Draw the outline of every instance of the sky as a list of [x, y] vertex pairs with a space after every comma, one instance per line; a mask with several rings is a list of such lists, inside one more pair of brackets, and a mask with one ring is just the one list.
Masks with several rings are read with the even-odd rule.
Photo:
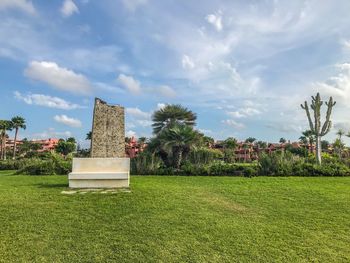
[[299, 105], [319, 91], [325, 100], [332, 95], [337, 102], [333, 115], [333, 130], [325, 137], [332, 142], [338, 129], [350, 130], [350, 0], [297, 0], [293, 1], [235, 0], [226, 1], [162, 0], [0, 0], [0, 88], [1, 92], [0, 119], [8, 119], [16, 115], [23, 116], [27, 122], [27, 129], [20, 132], [20, 137], [34, 139], [76, 137], [81, 145], [86, 145], [85, 136], [91, 129], [94, 98], [98, 97], [112, 104], [119, 104], [126, 108], [126, 136], [152, 136], [151, 121], [152, 113], [168, 104], [181, 104], [197, 114], [197, 128], [206, 135], [219, 139], [234, 137], [241, 140], [251, 136], [259, 140], [275, 142], [282, 137], [293, 141], [299, 138], [302, 131], [308, 128], [306, 115]]

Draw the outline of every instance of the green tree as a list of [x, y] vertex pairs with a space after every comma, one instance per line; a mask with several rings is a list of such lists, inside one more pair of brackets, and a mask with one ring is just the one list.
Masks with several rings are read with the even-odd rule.
[[256, 138], [250, 137], [249, 137], [244, 141], [247, 143], [254, 143], [256, 140]]
[[339, 129], [336, 134], [338, 135], [339, 140], [342, 140], [342, 137], [345, 133], [345, 131], [341, 129]]
[[208, 136], [202, 136], [202, 140], [203, 144], [204, 145], [209, 148], [211, 148], [214, 144], [215, 142], [213, 138]]
[[321, 147], [322, 151], [327, 152], [330, 145], [330, 143], [326, 140], [322, 140], [321, 143]]
[[232, 137], [228, 137], [223, 143], [224, 148], [229, 149], [235, 150], [236, 149], [238, 145], [238, 141], [234, 138]]
[[195, 126], [196, 116], [196, 114], [184, 107], [180, 105], [166, 105], [166, 106], [159, 110], [155, 111], [152, 117], [152, 121], [154, 122], [152, 125], [154, 134], [158, 134], [163, 130], [165, 129], [174, 127], [176, 125], [183, 124], [191, 127]]
[[307, 101], [303, 102], [305, 103], [300, 106], [305, 110], [309, 123], [310, 129], [316, 138], [316, 159], [318, 164], [322, 164], [321, 155], [321, 138], [327, 134], [330, 130], [332, 126], [332, 123], [330, 119], [333, 107], [335, 106], [336, 102], [333, 102], [333, 98], [330, 97], [328, 102], [325, 103], [327, 107], [326, 119], [323, 125], [321, 123], [321, 107], [324, 102], [322, 101], [319, 93], [317, 93], [316, 97], [312, 96], [312, 101], [311, 106], [312, 112], [313, 110], [314, 122], [312, 119]]
[[160, 138], [162, 145], [165, 149], [172, 152], [173, 156], [174, 164], [175, 168], [179, 169], [182, 163], [183, 153], [186, 148], [189, 149], [193, 147], [197, 141], [198, 133], [190, 126], [182, 124], [178, 124], [170, 128], [166, 129], [161, 133]]
[[76, 141], [77, 140], [73, 137], [68, 137], [70, 138], [67, 138], [66, 142], [68, 142], [72, 143], [77, 144]]
[[299, 142], [305, 145], [309, 144], [308, 143], [308, 138], [307, 137], [303, 135], [304, 136], [300, 136], [299, 138]]
[[284, 138], [280, 138], [279, 143], [284, 144], [288, 141]]
[[342, 152], [345, 146], [345, 144], [340, 140], [342, 139], [338, 138], [334, 141], [333, 146], [335, 152], [339, 157], [340, 159], [342, 156]]
[[137, 141], [139, 149], [143, 149], [146, 143], [147, 139], [146, 137], [142, 137], [138, 138], [138, 141]]
[[267, 148], [267, 143], [263, 141], [257, 141], [257, 145], [259, 149], [263, 149]]
[[299, 138], [306, 138], [306, 141], [304, 141], [304, 144], [309, 144], [310, 146], [310, 150], [311, 148], [310, 152], [314, 151], [313, 150], [313, 146], [315, 141], [315, 137], [313, 132], [311, 130], [307, 130], [301, 133], [304, 135]]
[[18, 132], [20, 128], [22, 129], [26, 129], [26, 122], [24, 118], [19, 116], [16, 116], [11, 119], [13, 129], [15, 129], [14, 145], [13, 150], [13, 159], [17, 158], [16, 157], [17, 142]]
[[18, 146], [18, 151], [20, 154], [25, 156], [30, 153], [36, 152], [43, 147], [38, 143], [35, 143], [31, 141], [30, 141], [26, 138], [25, 138], [21, 141], [23, 142], [19, 145]]
[[86, 135], [85, 141], [86, 140], [91, 140], [92, 138], [92, 131], [89, 131]]
[[68, 141], [68, 139], [66, 140], [60, 139], [56, 147], [55, 146], [55, 150], [57, 153], [64, 154], [62, 155], [66, 156], [70, 153], [74, 152], [76, 149], [76, 143], [71, 140]]
[[1, 159], [5, 160], [6, 158], [6, 145], [7, 131], [11, 131], [13, 129], [13, 125], [11, 121], [7, 120], [0, 120], [0, 129], [1, 147]]

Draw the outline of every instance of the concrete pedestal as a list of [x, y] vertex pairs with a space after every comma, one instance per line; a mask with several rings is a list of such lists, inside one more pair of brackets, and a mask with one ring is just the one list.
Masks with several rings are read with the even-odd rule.
[[72, 172], [68, 175], [69, 181], [69, 188], [122, 188], [129, 187], [130, 175], [130, 158], [74, 158]]

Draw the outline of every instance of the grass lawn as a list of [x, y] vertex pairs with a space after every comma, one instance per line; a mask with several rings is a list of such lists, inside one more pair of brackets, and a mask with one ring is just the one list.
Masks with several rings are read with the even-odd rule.
[[67, 176], [15, 176], [8, 172], [0, 172], [0, 262], [197, 262], [350, 262], [350, 178], [270, 178], [188, 177], [132, 176], [131, 181], [132, 192], [112, 194], [93, 193], [65, 195], [60, 192], [67, 189]]

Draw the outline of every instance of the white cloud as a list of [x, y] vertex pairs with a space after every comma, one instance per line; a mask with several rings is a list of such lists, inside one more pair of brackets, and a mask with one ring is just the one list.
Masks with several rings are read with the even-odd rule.
[[49, 128], [49, 129], [44, 131], [40, 133], [35, 133], [31, 136], [29, 136], [33, 139], [40, 139], [57, 138], [65, 138], [72, 137], [72, 133], [69, 131], [62, 131], [64, 132], [57, 131], [53, 128]]
[[182, 67], [185, 69], [193, 69], [195, 66], [194, 61], [187, 55], [183, 55], [182, 60]]
[[128, 130], [126, 133], [126, 137], [136, 137], [136, 132], [132, 130]]
[[141, 92], [141, 88], [140, 83], [131, 76], [123, 75], [125, 74], [120, 74], [118, 78], [118, 80], [124, 88], [125, 88], [129, 91], [134, 94], [138, 94]]
[[164, 103], [157, 103], [157, 108], [158, 110], [163, 108], [167, 105]]
[[74, 4], [73, 0], [65, 0], [62, 5], [61, 10], [60, 8], [61, 13], [64, 17], [68, 17], [74, 14], [75, 13], [79, 13], [79, 10], [75, 3]]
[[174, 97], [176, 96], [176, 92], [170, 87], [166, 85], [162, 85], [154, 88], [141, 87], [141, 83], [137, 80], [135, 79], [131, 76], [123, 75], [125, 74], [120, 74], [117, 79], [122, 86], [133, 94], [138, 95], [142, 94], [142, 92], [144, 92], [152, 94], [157, 94], [166, 97]]
[[36, 14], [36, 11], [31, 1], [25, 0], [0, 0], [0, 10], [11, 9], [18, 9], [31, 15]]
[[80, 108], [84, 108], [84, 107], [67, 101], [61, 98], [55, 97], [50, 96], [42, 94], [30, 94], [24, 95], [17, 91], [14, 92], [14, 97], [19, 100], [23, 101], [27, 104], [31, 105], [35, 105], [47, 107], [52, 108], [67, 110], [71, 110]]
[[54, 120], [59, 123], [61, 123], [68, 126], [76, 128], [78, 128], [82, 127], [82, 124], [80, 120], [68, 117], [67, 115], [56, 115], [55, 117], [54, 115]]
[[239, 111], [233, 111], [231, 112], [227, 112], [228, 115], [234, 118], [242, 118], [247, 117]]
[[91, 93], [92, 89], [91, 85], [88, 79], [84, 75], [76, 73], [73, 71], [65, 68], [59, 67], [56, 63], [52, 62], [40, 61], [32, 61], [24, 71], [24, 75], [34, 80], [41, 81], [50, 85], [60, 90], [69, 92], [71, 93], [87, 95]]
[[159, 93], [161, 95], [165, 97], [174, 97], [176, 96], [176, 92], [170, 87], [166, 85], [163, 85], [157, 88], [155, 88], [155, 91]]
[[313, 88], [316, 92], [320, 92], [324, 96], [333, 96], [335, 100], [344, 106], [349, 106], [350, 96], [350, 63], [344, 63], [335, 66], [340, 69], [340, 72], [335, 76], [330, 77], [329, 79], [324, 82], [317, 82], [312, 84]]
[[237, 122], [236, 121], [231, 119], [226, 119], [228, 120], [223, 120], [222, 123], [226, 125], [230, 126], [236, 129], [244, 129], [245, 127], [245, 125], [243, 123]]
[[136, 9], [143, 5], [147, 4], [148, 0], [122, 0], [122, 2], [125, 7], [126, 8], [130, 11], [134, 12]]
[[138, 108], [126, 108], [126, 113], [133, 117], [143, 119], [149, 119], [151, 116], [151, 114], [147, 112], [144, 112]]
[[304, 129], [305, 131], [305, 127], [295, 124], [286, 124], [282, 122], [273, 122], [265, 125], [267, 128], [283, 133], [295, 133], [300, 134]]
[[241, 109], [240, 109], [237, 111], [235, 111], [227, 112], [228, 115], [234, 118], [244, 118], [252, 116], [261, 114], [261, 111], [255, 108], [250, 107], [246, 107]]
[[222, 20], [222, 13], [223, 12], [219, 11], [215, 14], [210, 14], [206, 16], [206, 18], [207, 22], [211, 24], [215, 27], [217, 31], [221, 31], [223, 29]]
[[152, 121], [148, 120], [136, 120], [136, 122], [139, 126], [146, 127], [151, 127], [152, 123]]
[[350, 50], [350, 40], [342, 40], [341, 43], [344, 48], [348, 50]]

